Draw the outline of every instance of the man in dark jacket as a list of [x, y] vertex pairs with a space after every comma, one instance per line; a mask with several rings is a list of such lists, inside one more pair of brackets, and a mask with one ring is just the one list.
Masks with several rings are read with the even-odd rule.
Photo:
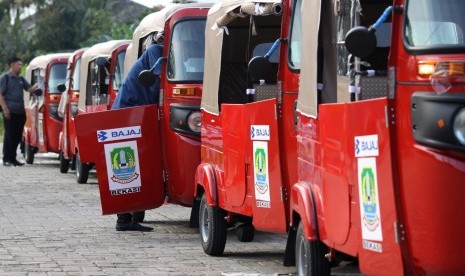
[[3, 111], [4, 129], [3, 154], [3, 166], [21, 166], [25, 164], [16, 160], [16, 152], [22, 138], [22, 133], [26, 119], [23, 94], [23, 89], [31, 93], [37, 89], [37, 84], [31, 85], [20, 75], [22, 66], [21, 58], [15, 57], [8, 59], [9, 72], [0, 78], [0, 105]]
[[[155, 44], [147, 48], [147, 49], [136, 62], [131, 69], [121, 87], [113, 104], [112, 109], [131, 107], [152, 104], [157, 104], [159, 100], [159, 96], [160, 82], [158, 77], [154, 84], [149, 86], [144, 86], [138, 79], [139, 73], [144, 70], [148, 70], [155, 66], [153, 72], [156, 76], [161, 74], [161, 62], [156, 63], [162, 56], [163, 46]], [[116, 231], [151, 231], [153, 228], [140, 225], [140, 224], [133, 220], [133, 214], [129, 213], [123, 213], [117, 215]]]

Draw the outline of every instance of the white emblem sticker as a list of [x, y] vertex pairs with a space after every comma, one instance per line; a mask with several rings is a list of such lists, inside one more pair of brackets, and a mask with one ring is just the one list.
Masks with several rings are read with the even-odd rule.
[[109, 188], [112, 195], [117, 195], [140, 192], [141, 182], [139, 161], [138, 150], [136, 141], [107, 144], [104, 145]]
[[355, 149], [355, 157], [364, 157], [377, 156], [379, 155], [378, 142], [378, 135], [368, 135], [366, 136], [359, 136], [355, 137], [354, 141]]
[[255, 192], [256, 206], [260, 208], [270, 208], [270, 186], [269, 182], [268, 159], [268, 153], [267, 142], [254, 141], [253, 144], [254, 171], [254, 180]]
[[130, 139], [142, 137], [141, 128], [140, 126], [131, 126], [133, 127], [118, 128], [102, 130], [98, 130], [97, 132], [97, 136], [98, 142], [105, 142], [117, 140]]
[[359, 196], [361, 220], [362, 236], [362, 240], [383, 241], [380, 211], [379, 192], [378, 188], [377, 179], [376, 158], [358, 158], [358, 180]]
[[269, 125], [251, 125], [251, 140], [266, 140], [266, 141], [270, 140], [270, 130]]

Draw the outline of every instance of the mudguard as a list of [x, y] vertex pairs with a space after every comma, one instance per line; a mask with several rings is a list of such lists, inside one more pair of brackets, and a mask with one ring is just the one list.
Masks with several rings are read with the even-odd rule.
[[[297, 213], [300, 218], [300, 221], [302, 221], [303, 231], [306, 239], [311, 240], [318, 240], [319, 238], [317, 219], [316, 215], [315, 204], [311, 194], [311, 190], [308, 184], [304, 182], [299, 182], [293, 186], [291, 190], [291, 198], [290, 207], [291, 213]], [[290, 221], [291, 227], [297, 227], [299, 221], [295, 221], [296, 217], [291, 215]]]
[[207, 163], [201, 163], [197, 168], [195, 178], [196, 184], [194, 192], [195, 195], [199, 195], [199, 186], [203, 187], [204, 191], [206, 195], [207, 204], [211, 206], [217, 206], [218, 202], [217, 201], [216, 178], [215, 171], [212, 165]]

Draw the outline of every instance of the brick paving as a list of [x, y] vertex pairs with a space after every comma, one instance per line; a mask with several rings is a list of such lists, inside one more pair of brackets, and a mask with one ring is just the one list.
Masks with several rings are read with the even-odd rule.
[[154, 231], [145, 233], [137, 232], [116, 232], [114, 228], [116, 220], [116, 216], [102, 216], [95, 171], [92, 171], [87, 184], [77, 184], [74, 171], [64, 174], [59, 173], [58, 154], [37, 154], [33, 165], [18, 167], [0, 167], [0, 275], [159, 275], [222, 275], [229, 276], [252, 275], [295, 275], [295, 267], [283, 267], [282, 262], [286, 240], [285, 236], [259, 232], [252, 243], [239, 243], [233, 230], [229, 232], [224, 257], [212, 257], [204, 254], [200, 244], [198, 229], [192, 229], [187, 226], [191, 209], [174, 205], [165, 205], [160, 208], [146, 212], [145, 224], [154, 227]]
[[198, 230], [189, 228], [188, 223], [190, 209], [174, 205], [165, 205], [158, 209], [147, 211], [145, 224], [154, 227], [154, 231], [146, 233], [136, 232], [116, 232], [114, 228], [116, 220], [115, 216], [102, 216], [95, 172], [91, 173], [88, 184], [77, 184], [73, 170], [64, 175], [59, 172], [59, 162], [56, 154], [37, 154], [33, 165], [27, 165], [20, 167], [0, 167], [0, 275], [232, 275], [292, 275], [296, 268], [282, 266], [282, 262], [286, 240], [285, 236], [257, 232], [254, 242], [244, 244], [238, 241], [233, 230], [229, 234], [224, 257], [211, 257], [204, 254], [200, 244]]

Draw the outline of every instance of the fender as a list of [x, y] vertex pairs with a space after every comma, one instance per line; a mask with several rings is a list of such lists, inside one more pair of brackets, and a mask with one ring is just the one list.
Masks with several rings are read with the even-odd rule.
[[218, 206], [216, 184], [216, 178], [215, 171], [212, 165], [207, 163], [201, 163], [197, 168], [195, 176], [195, 184], [196, 182], [194, 193], [195, 195], [199, 195], [199, 186], [202, 186], [205, 192], [208, 205], [213, 206]]
[[[306, 239], [311, 240], [316, 240], [320, 239], [319, 235], [317, 219], [317, 214], [315, 206], [315, 202], [312, 191], [309, 184], [305, 182], [299, 182], [292, 186], [291, 192], [291, 196], [290, 207], [291, 213], [295, 213], [299, 215], [301, 222], [302, 220], [303, 231]], [[291, 218], [290, 225], [296, 227], [298, 222], [299, 221], [293, 221], [297, 219], [294, 215]]]
[[308, 240], [319, 240], [319, 236], [315, 203], [312, 191], [309, 184], [305, 182], [299, 182], [292, 186], [290, 194], [290, 224], [283, 263], [284, 266], [295, 266], [295, 247], [298, 222], [301, 221], [305, 238]]

